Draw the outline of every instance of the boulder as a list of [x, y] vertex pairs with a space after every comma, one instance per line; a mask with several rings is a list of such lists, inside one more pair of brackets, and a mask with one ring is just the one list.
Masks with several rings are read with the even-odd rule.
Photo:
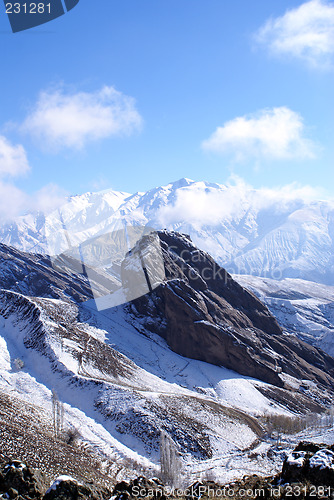
[[303, 442], [298, 445], [284, 460], [282, 471], [280, 478], [283, 483], [303, 483], [308, 482], [312, 484], [321, 486], [334, 487], [334, 446], [329, 446], [324, 444], [308, 443]]
[[43, 500], [80, 500], [78, 499], [87, 500], [101, 500], [104, 498], [101, 493], [94, 488], [90, 486], [81, 484], [73, 478], [69, 476], [59, 476], [53, 483], [44, 495]]
[[25, 499], [40, 499], [45, 489], [45, 481], [41, 473], [38, 471], [33, 470], [19, 460], [11, 460], [1, 466], [0, 473], [0, 493], [7, 493], [10, 498], [17, 498], [19, 495]]
[[126, 500], [130, 498], [147, 497], [159, 498], [161, 500], [165, 498], [164, 490], [164, 486], [158, 478], [148, 479], [145, 477], [141, 476], [129, 482], [123, 481], [117, 483], [113, 491], [113, 495], [115, 495], [117, 500]]

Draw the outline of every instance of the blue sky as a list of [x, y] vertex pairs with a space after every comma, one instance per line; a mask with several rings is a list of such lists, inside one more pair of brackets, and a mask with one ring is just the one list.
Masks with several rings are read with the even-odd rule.
[[212, 0], [80, 0], [79, 4], [67, 14], [45, 25], [12, 35], [3, 4], [0, 10], [1, 77], [0, 86], [0, 193], [18, 201], [25, 196], [37, 197], [36, 191], [51, 199], [59, 189], [73, 194], [108, 188], [132, 192], [145, 190], [184, 177], [223, 183], [234, 173], [255, 187], [281, 185], [293, 183], [323, 187], [331, 197], [334, 193], [333, 146], [334, 3], [323, 0], [300, 1], [274, 0], [234, 1]]

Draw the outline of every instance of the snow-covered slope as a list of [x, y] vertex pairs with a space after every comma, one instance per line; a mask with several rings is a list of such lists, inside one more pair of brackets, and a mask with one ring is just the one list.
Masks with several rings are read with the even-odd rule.
[[230, 272], [238, 274], [248, 274], [277, 279], [288, 277], [305, 279], [330, 284], [334, 284], [334, 201], [305, 201], [302, 196], [285, 190], [253, 189], [241, 184], [228, 186], [205, 182], [195, 182], [188, 179], [182, 179], [176, 182], [141, 193], [130, 195], [113, 191], [93, 193], [72, 197], [64, 208], [47, 216], [29, 214], [0, 229], [0, 241], [28, 251], [43, 252], [54, 254], [94, 237], [123, 229], [125, 225], [142, 225], [159, 229], [166, 228], [189, 234], [196, 245], [207, 251]]
[[322, 349], [333, 357], [334, 355], [334, 287], [315, 283], [299, 279], [285, 279], [280, 281], [251, 276], [240, 276], [235, 275], [234, 277], [243, 287], [247, 288], [258, 296], [261, 301], [265, 303], [276, 318], [281, 326], [288, 332], [293, 333], [303, 340]]
[[120, 465], [124, 467], [132, 461], [134, 469], [142, 467], [157, 471], [160, 428], [165, 429], [179, 445], [185, 460], [193, 462], [199, 459], [223, 460], [255, 445], [263, 430], [249, 414], [257, 414], [267, 410], [278, 413], [289, 412], [265, 397], [259, 389], [269, 385], [239, 375], [234, 372], [197, 361], [184, 358], [170, 351], [164, 341], [154, 334], [147, 338], [129, 324], [123, 309], [114, 309], [108, 317], [95, 311], [93, 303], [87, 302], [81, 311], [81, 321], [78, 320], [78, 308], [73, 304], [55, 299], [30, 299], [18, 293], [3, 291], [0, 298], [0, 393], [32, 403], [52, 422], [52, 391], [56, 392], [64, 408], [64, 428], [77, 427], [82, 444], [90, 447], [109, 463], [111, 473]]
[[[77, 428], [80, 446], [77, 453], [83, 456], [80, 450], [91, 451], [99, 462], [98, 474], [108, 474], [111, 480], [131, 477], [140, 471], [148, 475], [156, 475], [159, 469], [158, 461], [159, 433], [162, 428], [172, 436], [182, 453], [184, 474], [190, 473], [190, 480], [198, 479], [200, 473], [211, 471], [223, 482], [249, 473], [266, 474], [275, 473], [281, 468], [281, 456], [267, 454], [272, 441], [259, 442], [259, 437], [263, 437], [262, 429], [255, 417], [262, 414], [291, 415], [291, 411], [306, 411], [294, 395], [296, 406], [286, 391], [275, 391], [273, 386], [220, 367], [182, 357], [171, 351], [160, 337], [148, 331], [143, 335], [141, 324], [131, 324], [124, 308], [120, 307], [102, 313], [95, 310], [94, 301], [85, 302], [79, 309], [75, 304], [57, 299], [30, 299], [18, 293], [3, 291], [0, 296], [0, 399], [8, 401], [12, 408], [24, 407], [31, 413], [27, 405], [32, 405], [40, 426], [47, 427], [52, 434], [52, 392], [57, 394], [64, 409], [64, 430]], [[313, 387], [309, 392], [316, 402], [322, 394]], [[49, 436], [41, 441], [46, 450], [52, 443]], [[300, 382], [290, 377], [289, 383], [296, 389]], [[10, 429], [12, 417], [8, 422], [0, 419], [4, 428]], [[11, 443], [10, 448], [15, 455], [20, 444]], [[23, 453], [29, 451], [23, 441]], [[56, 463], [52, 463], [52, 470], [57, 471]]]

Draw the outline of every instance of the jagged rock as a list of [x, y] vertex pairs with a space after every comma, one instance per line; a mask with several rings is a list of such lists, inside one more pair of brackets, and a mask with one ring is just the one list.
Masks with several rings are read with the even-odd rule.
[[328, 446], [322, 443], [322, 444], [312, 442], [302, 441], [295, 447], [294, 452], [301, 451], [309, 452], [312, 454], [313, 454], [322, 449], [327, 447]]
[[113, 494], [117, 494], [125, 491], [129, 491], [130, 487], [130, 483], [125, 481], [122, 481], [118, 483], [115, 485], [114, 491], [113, 489]]
[[[175, 232], [158, 231], [165, 270], [165, 280], [150, 293], [132, 301], [129, 310], [148, 329], [162, 336], [174, 351], [184, 356], [222, 366], [236, 371], [243, 375], [254, 377], [280, 387], [285, 386], [279, 373], [283, 372], [300, 379], [314, 380], [326, 387], [334, 387], [334, 359], [321, 351], [299, 340], [293, 336], [285, 335], [275, 319], [264, 304], [240, 285], [206, 253], [195, 247], [189, 237]], [[143, 237], [122, 264], [123, 271], [127, 269], [127, 262], [135, 252], [144, 253], [152, 235]]]
[[82, 484], [68, 476], [61, 476], [54, 481], [51, 487], [47, 490], [46, 480], [42, 473], [38, 470], [32, 469], [21, 461], [15, 460], [3, 463], [0, 467], [0, 498], [13, 498], [19, 500], [103, 500], [110, 500], [111, 492], [106, 488], [102, 488], [98, 489], [92, 485]]
[[9, 497], [12, 498], [17, 498], [18, 496], [19, 495], [17, 490], [13, 488], [9, 488], [8, 493]]
[[0, 492], [8, 494], [10, 498], [17, 498], [19, 494], [22, 498], [38, 499], [42, 497], [42, 494], [45, 489], [45, 482], [42, 474], [38, 471], [34, 471], [20, 461], [12, 460], [3, 465], [0, 470]]

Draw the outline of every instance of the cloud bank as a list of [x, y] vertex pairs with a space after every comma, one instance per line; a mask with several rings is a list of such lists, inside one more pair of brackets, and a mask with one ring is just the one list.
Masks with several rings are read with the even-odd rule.
[[217, 128], [213, 134], [201, 144], [204, 150], [220, 153], [230, 153], [239, 161], [251, 157], [273, 160], [288, 159], [302, 159], [315, 157], [315, 145], [308, 139], [304, 135], [305, 129], [302, 118], [299, 114], [286, 107], [278, 107], [270, 109], [265, 109], [255, 114], [238, 117]]
[[324, 66], [325, 67], [332, 66], [334, 50], [334, 4], [320, 0], [311, 0], [294, 9], [288, 11], [281, 17], [270, 19], [261, 27], [255, 35], [256, 42], [266, 47], [271, 54], [278, 56], [290, 56], [302, 60], [312, 67]]
[[45, 186], [31, 195], [29, 195], [12, 183], [6, 182], [0, 179], [0, 223], [2, 224], [14, 221], [19, 216], [26, 212], [31, 211], [47, 213], [61, 206], [66, 200], [67, 193], [59, 187], [53, 184], [50, 184]]
[[5, 136], [0, 135], [0, 221], [8, 220], [17, 215], [24, 207], [26, 199], [26, 195], [9, 181], [8, 178], [16, 178], [24, 175], [29, 172], [30, 168], [26, 152], [23, 146], [19, 144], [17, 145], [12, 144]]
[[300, 203], [321, 199], [323, 194], [321, 190], [308, 186], [301, 186], [296, 183], [279, 187], [255, 189], [240, 178], [234, 176], [228, 181], [226, 186], [222, 185], [218, 188], [208, 188], [204, 182], [198, 182], [179, 190], [175, 202], [161, 208], [158, 213], [158, 219], [162, 227], [177, 226], [181, 224], [191, 224], [198, 230], [207, 225], [211, 226], [228, 223], [233, 218], [241, 220], [251, 207], [256, 210], [263, 210], [273, 207], [276, 212], [283, 212]]
[[39, 142], [44, 149], [48, 148], [55, 152], [64, 149], [73, 149], [80, 150], [88, 143], [115, 136], [128, 135], [141, 128], [142, 118], [136, 109], [134, 100], [109, 86], [104, 86], [101, 90], [92, 93], [82, 92], [69, 94], [62, 89], [41, 92], [35, 107], [26, 118], [21, 128]]

